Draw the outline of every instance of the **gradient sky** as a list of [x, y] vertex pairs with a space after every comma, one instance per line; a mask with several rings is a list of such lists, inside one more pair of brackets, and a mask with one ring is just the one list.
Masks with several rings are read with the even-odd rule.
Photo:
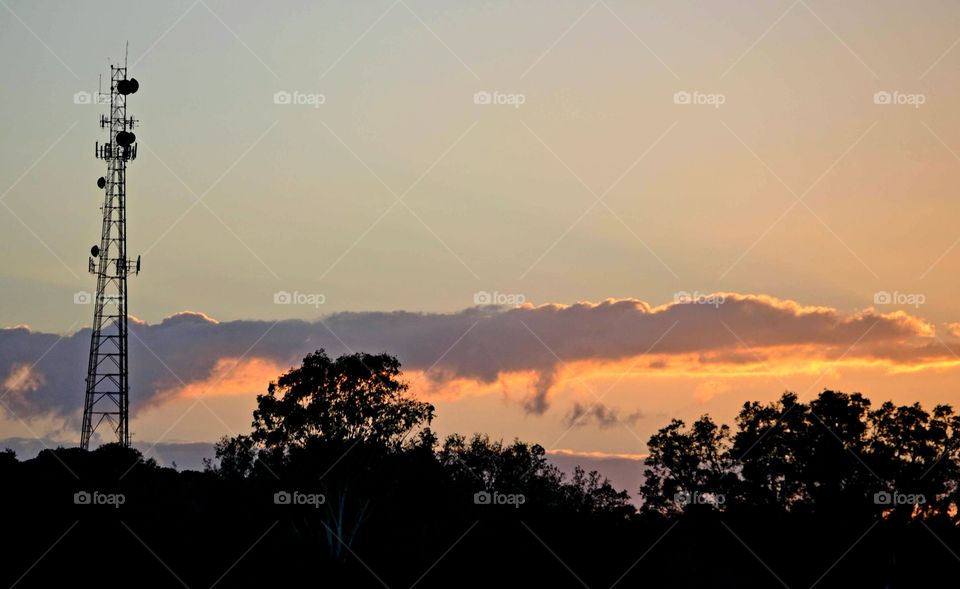
[[[707, 411], [727, 420], [744, 400], [776, 398], [786, 387], [809, 396], [826, 386], [861, 391], [876, 400], [956, 402], [956, 278], [960, 265], [960, 206], [955, 187], [960, 179], [960, 8], [953, 2], [714, 2], [594, 0], [526, 2], [391, 0], [355, 2], [59, 2], [4, 0], [0, 10], [0, 101], [0, 241], [0, 327], [29, 326], [34, 333], [72, 334], [90, 324], [92, 308], [73, 304], [74, 293], [94, 288], [85, 259], [98, 237], [101, 163], [92, 156], [101, 107], [74, 103], [74, 93], [93, 90], [129, 39], [130, 71], [142, 84], [128, 109], [139, 119], [139, 155], [129, 172], [129, 250], [143, 254], [144, 273], [131, 281], [131, 313], [151, 325], [187, 309], [224, 323], [237, 320], [317, 319], [336, 312], [409, 311], [451, 315], [473, 305], [479, 290], [520, 295], [532, 306], [635, 298], [659, 309], [682, 291], [739, 293], [834, 310], [839, 318], [904, 312], [924, 326], [843, 357], [861, 341], [827, 336], [785, 347], [763, 338], [763, 325], [737, 327], [726, 352], [754, 357], [662, 371], [631, 358], [564, 359], [544, 412], [528, 413], [529, 375], [510, 372], [493, 382], [458, 379], [413, 388], [438, 404], [440, 431], [483, 431], [579, 452], [641, 454], [647, 437], [674, 416], [689, 419]], [[136, 413], [130, 426], [140, 441], [197, 441], [247, 430], [254, 394], [290, 363], [253, 351], [242, 368], [199, 380]], [[0, 417], [0, 436], [76, 437], [62, 416]], [[604, 392], [603, 402], [621, 417], [570, 428], [566, 417]], [[33, 390], [21, 363], [8, 361], [0, 370], [6, 388]], [[937, 354], [889, 361], [889, 347], [924, 340]], [[274, 104], [277, 91], [324, 95], [321, 106]], [[277, 291], [324, 295], [319, 306], [273, 304]], [[474, 104], [477, 91], [523, 95], [521, 106]], [[676, 92], [723, 96], [723, 105], [675, 104]], [[913, 296], [923, 304], [875, 305], [875, 294], [883, 291]], [[560, 327], [553, 338], [532, 336], [550, 354], [569, 345]], [[876, 104], [876, 92], [887, 92], [921, 104]], [[76, 404], [80, 411], [84, 374], [77, 373]]]

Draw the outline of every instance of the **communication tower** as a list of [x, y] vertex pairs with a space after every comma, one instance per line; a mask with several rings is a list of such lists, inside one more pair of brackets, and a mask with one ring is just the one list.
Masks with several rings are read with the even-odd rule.
[[[106, 441], [115, 441], [127, 447], [130, 443], [128, 424], [128, 301], [127, 276], [140, 272], [140, 256], [134, 260], [128, 259], [126, 241], [126, 173], [128, 163], [136, 158], [137, 146], [133, 130], [137, 121], [127, 115], [127, 99], [139, 89], [138, 80], [128, 77], [126, 57], [122, 66], [111, 64], [109, 86], [109, 114], [100, 116], [100, 126], [108, 131], [106, 143], [95, 143], [95, 156], [106, 161], [107, 173], [96, 181], [103, 194], [101, 242], [91, 248], [87, 269], [97, 277], [96, 295], [93, 300], [94, 309], [80, 446], [88, 450], [91, 438], [102, 425], [109, 428], [110, 434], [104, 437]], [[106, 104], [107, 95], [99, 91], [97, 103]]]

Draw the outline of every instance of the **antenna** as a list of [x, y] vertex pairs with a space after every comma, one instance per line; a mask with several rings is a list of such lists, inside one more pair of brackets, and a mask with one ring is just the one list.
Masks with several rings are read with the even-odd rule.
[[127, 276], [132, 272], [138, 275], [140, 268], [140, 257], [133, 261], [127, 257], [126, 238], [126, 171], [128, 163], [136, 158], [136, 136], [132, 131], [137, 121], [127, 117], [127, 97], [140, 89], [137, 80], [127, 77], [127, 49], [123, 66], [110, 65], [110, 89], [109, 116], [100, 116], [100, 126], [109, 133], [106, 143], [95, 143], [95, 156], [107, 163], [107, 174], [97, 179], [97, 185], [103, 192], [101, 244], [91, 247], [88, 270], [97, 277], [97, 284], [86, 386], [80, 447], [88, 450], [93, 435], [102, 424], [107, 423], [114, 439], [125, 447], [131, 445], [128, 427], [128, 349]]

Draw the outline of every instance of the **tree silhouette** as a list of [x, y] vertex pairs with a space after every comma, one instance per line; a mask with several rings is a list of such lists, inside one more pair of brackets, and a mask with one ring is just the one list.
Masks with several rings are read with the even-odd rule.
[[507, 446], [501, 441], [493, 441], [485, 434], [476, 434], [469, 439], [457, 433], [447, 437], [437, 457], [445, 472], [455, 485], [468, 489], [469, 494], [478, 491], [521, 494], [527, 504], [545, 506], [571, 513], [612, 516], [622, 519], [634, 512], [628, 492], [615, 490], [608, 480], [595, 471], [587, 472], [578, 466], [569, 481], [559, 469], [548, 461], [545, 449], [538, 444], [530, 445], [517, 440]]
[[873, 434], [869, 441], [869, 451], [876, 470], [887, 483], [887, 489], [906, 494], [922, 494], [926, 500], [923, 504], [906, 508], [892, 505], [892, 514], [904, 520], [921, 513], [924, 517], [948, 517], [952, 510], [955, 515], [958, 502], [958, 483], [960, 476], [960, 419], [948, 405], [937, 405], [931, 414], [923, 410], [919, 404], [898, 407], [888, 401], [869, 415]]
[[787, 509], [807, 499], [801, 475], [808, 461], [805, 436], [808, 430], [807, 407], [799, 402], [795, 393], [784, 393], [779, 402], [766, 405], [756, 402], [745, 403], [736, 419], [737, 430], [731, 450], [731, 455], [740, 466], [739, 472], [743, 482], [739, 487], [739, 495], [745, 503], [758, 506], [772, 506]]
[[650, 438], [645, 481], [640, 490], [645, 511], [676, 514], [704, 504], [720, 508], [710, 497], [722, 496], [724, 505], [818, 515], [828, 518], [882, 515], [886, 519], [938, 518], [960, 523], [957, 511], [960, 474], [960, 419], [948, 405], [938, 405], [930, 415], [918, 404], [898, 407], [889, 402], [872, 411], [870, 401], [858, 393], [849, 394], [826, 390], [809, 403], [801, 403], [795, 394], [787, 392], [776, 403], [745, 402], [736, 418], [736, 432], [731, 435], [727, 426], [717, 426], [708, 415], [697, 420], [689, 430], [681, 420], [674, 420]]
[[719, 508], [724, 504], [734, 479], [729, 451], [730, 441], [729, 426], [717, 426], [709, 416], [702, 416], [687, 430], [683, 421], [676, 419], [653, 435], [648, 442], [649, 456], [645, 460], [645, 481], [640, 491], [644, 499], [643, 509], [665, 513], [675, 513], [683, 511], [689, 504], [704, 505]]
[[252, 439], [268, 448], [285, 448], [301, 446], [311, 439], [370, 443], [398, 449], [412, 431], [431, 422], [434, 416], [434, 406], [406, 397], [408, 385], [400, 381], [400, 363], [395, 357], [385, 354], [355, 353], [341, 356], [332, 361], [322, 349], [305, 357], [300, 367], [291, 370], [269, 385], [267, 393], [257, 397], [258, 406], [254, 415]]
[[[371, 514], [371, 488], [380, 483], [372, 473], [381, 468], [386, 456], [434, 439], [428, 427], [434, 415], [434, 406], [407, 397], [408, 385], [400, 380], [400, 362], [388, 354], [352, 353], [332, 359], [322, 349], [305, 356], [300, 367], [292, 369], [269, 384], [266, 394], [258, 395], [251, 434], [221, 439], [214, 450], [219, 465], [209, 464], [207, 468], [227, 479], [241, 480], [253, 476], [269, 481], [273, 477], [322, 493], [325, 505], [319, 513], [300, 513], [294, 526], [300, 534], [323, 537], [331, 556], [342, 559], [356, 540], [362, 525]], [[334, 467], [340, 467], [336, 475], [318, 481], [318, 472], [327, 476]], [[420, 437], [410, 441], [410, 435], [419, 431]]]

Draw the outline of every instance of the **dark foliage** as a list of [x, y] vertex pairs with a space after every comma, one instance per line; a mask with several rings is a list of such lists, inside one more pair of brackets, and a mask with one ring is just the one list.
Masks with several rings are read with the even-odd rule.
[[[259, 397], [251, 434], [222, 439], [205, 472], [178, 472], [144, 459], [137, 451], [108, 444], [92, 452], [58, 448], [21, 462], [11, 453], [0, 453], [0, 495], [7, 510], [0, 582], [19, 587], [60, 587], [79, 573], [104, 572], [104, 579], [126, 578], [125, 587], [243, 587], [300, 585], [334, 587], [811, 587], [914, 588], [960, 575], [960, 523], [957, 512], [960, 459], [960, 420], [950, 407], [872, 406], [865, 397], [826, 391], [808, 404], [787, 393], [775, 404], [745, 403], [732, 429], [704, 416], [689, 426], [676, 419], [651, 437], [639, 510], [598, 474], [578, 470], [570, 477], [561, 476], [540, 445], [452, 435], [440, 441], [429, 428], [434, 408], [409, 398], [394, 357], [355, 354], [333, 360], [320, 351], [286, 374]], [[115, 557], [108, 563], [88, 559], [92, 545], [110, 546]]]

